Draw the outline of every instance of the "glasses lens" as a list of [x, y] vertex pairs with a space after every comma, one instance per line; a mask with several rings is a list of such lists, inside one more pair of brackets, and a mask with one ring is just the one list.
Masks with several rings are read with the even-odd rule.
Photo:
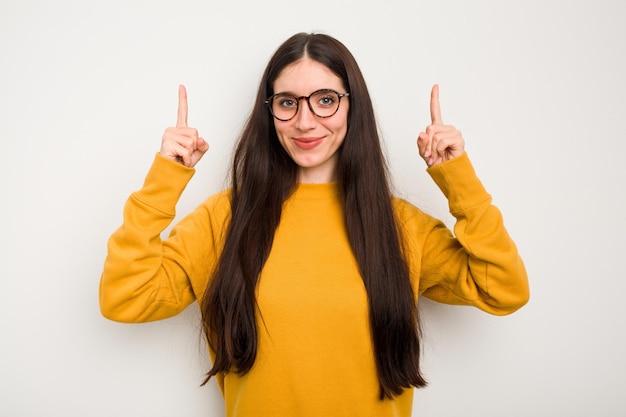
[[[315, 115], [322, 118], [334, 115], [338, 110], [340, 102], [340, 97], [338, 93], [333, 90], [324, 89], [312, 93], [308, 100], [309, 105]], [[279, 93], [271, 98], [271, 113], [278, 119], [285, 121], [292, 119], [298, 111], [299, 107], [299, 100], [305, 97], [299, 98], [295, 96], [288, 94]]]
[[329, 117], [335, 114], [339, 107], [339, 98], [338, 94], [334, 91], [330, 90], [321, 90], [312, 94], [309, 100], [311, 106], [314, 112], [317, 116], [324, 117]]
[[296, 114], [298, 106], [298, 100], [296, 97], [286, 94], [280, 94], [273, 97], [271, 105], [274, 116], [282, 120], [287, 120], [291, 118]]

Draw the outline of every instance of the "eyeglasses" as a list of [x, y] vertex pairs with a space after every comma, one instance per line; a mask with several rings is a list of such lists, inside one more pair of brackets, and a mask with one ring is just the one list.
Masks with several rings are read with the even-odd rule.
[[281, 121], [288, 121], [295, 117], [299, 109], [300, 100], [306, 99], [309, 108], [313, 114], [320, 118], [327, 118], [333, 116], [339, 109], [341, 98], [351, 95], [348, 92], [341, 94], [331, 89], [321, 89], [312, 93], [308, 96], [302, 96], [298, 97], [287, 93], [279, 93], [272, 96], [265, 100], [265, 103], [268, 107], [273, 117]]

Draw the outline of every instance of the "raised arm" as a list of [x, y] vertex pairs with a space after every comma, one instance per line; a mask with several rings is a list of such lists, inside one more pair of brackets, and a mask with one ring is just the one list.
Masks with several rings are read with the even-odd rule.
[[491, 198], [476, 175], [467, 155], [464, 150], [464, 140], [460, 132], [452, 126], [443, 124], [439, 102], [439, 87], [434, 85], [431, 95], [431, 124], [418, 137], [419, 153], [428, 165], [428, 172], [448, 199], [450, 212], [456, 219], [453, 236], [441, 222], [428, 221], [420, 226], [423, 230], [414, 232], [422, 235], [419, 292], [433, 300], [451, 304], [473, 305], [493, 314], [501, 315], [511, 313], [525, 304], [529, 296], [528, 280], [524, 265], [515, 245], [504, 225], [501, 213], [492, 203]]
[[103, 316], [113, 320], [125, 322], [138, 322], [162, 319], [178, 314], [196, 298], [190, 275], [198, 275], [194, 282], [200, 282], [207, 274], [210, 260], [205, 247], [197, 241], [211, 241], [209, 217], [206, 207], [200, 207], [173, 229], [172, 236], [163, 242], [161, 235], [175, 217], [175, 207], [186, 185], [193, 175], [193, 168], [208, 148], [208, 144], [198, 136], [197, 130], [187, 126], [187, 94], [184, 86], [180, 86], [177, 125], [167, 128], [163, 136], [161, 150], [157, 155], [141, 189], [133, 193], [126, 202], [122, 226], [110, 237], [100, 285], [100, 305]]

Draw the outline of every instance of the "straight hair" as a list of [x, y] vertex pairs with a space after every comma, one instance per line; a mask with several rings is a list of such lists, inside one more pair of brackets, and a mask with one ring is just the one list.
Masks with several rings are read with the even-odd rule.
[[380, 390], [380, 399], [397, 397], [405, 389], [427, 385], [420, 371], [420, 328], [416, 301], [403, 252], [402, 236], [393, 210], [388, 169], [381, 147], [372, 104], [365, 81], [354, 57], [342, 43], [328, 35], [299, 33], [291, 37], [278, 48], [268, 63], [261, 80], [252, 112], [242, 132], [235, 150], [231, 174], [231, 216], [226, 231], [224, 247], [201, 302], [203, 329], [215, 357], [204, 384], [213, 376], [233, 372], [243, 375], [250, 371], [256, 359], [258, 344], [257, 304], [255, 290], [260, 273], [269, 255], [276, 229], [280, 221], [283, 202], [290, 196], [297, 184], [298, 167], [279, 143], [271, 115], [264, 101], [274, 93], [273, 84], [284, 68], [306, 57], [323, 64], [341, 79], [350, 96], [347, 133], [338, 151], [337, 175], [348, 237], [367, 292], [371, 335]]

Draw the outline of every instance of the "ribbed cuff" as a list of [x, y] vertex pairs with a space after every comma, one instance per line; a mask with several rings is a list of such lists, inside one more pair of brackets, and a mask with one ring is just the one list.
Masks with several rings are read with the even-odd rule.
[[448, 200], [450, 212], [453, 214], [491, 199], [491, 196], [487, 192], [477, 176], [468, 156], [466, 151], [463, 154], [453, 159], [436, 165], [427, 169], [428, 172]]
[[135, 196], [145, 203], [165, 213], [175, 213], [175, 207], [186, 186], [195, 173], [195, 169], [187, 167], [181, 164], [171, 160], [157, 153], [145, 179], [143, 187], [135, 193]]

